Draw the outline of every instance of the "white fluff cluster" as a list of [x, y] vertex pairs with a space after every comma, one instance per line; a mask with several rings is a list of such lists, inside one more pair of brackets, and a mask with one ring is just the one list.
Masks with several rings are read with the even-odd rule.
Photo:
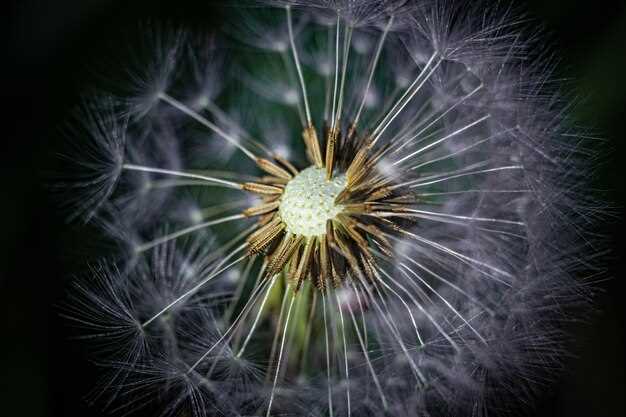
[[[108, 375], [103, 388], [111, 408], [131, 411], [147, 405], [159, 415], [212, 416], [477, 416], [516, 411], [558, 370], [562, 356], [562, 324], [587, 297], [573, 276], [589, 269], [588, 230], [597, 211], [584, 183], [592, 158], [588, 137], [568, 119], [569, 108], [551, 75], [552, 63], [512, 9], [488, 2], [328, 0], [256, 2], [264, 7], [240, 8], [221, 33], [204, 36], [152, 25], [142, 28], [143, 47], [134, 49], [137, 62], [128, 62], [127, 79], [108, 94], [90, 98], [82, 117], [85, 129], [76, 129], [76, 176], [69, 176], [68, 198], [81, 217], [94, 220], [120, 249], [78, 283], [69, 301], [67, 315], [95, 343]], [[253, 161], [257, 157], [281, 157], [302, 170], [309, 166], [302, 142], [302, 129], [311, 123], [322, 133], [337, 127], [342, 133], [342, 151], [356, 154], [368, 138], [380, 155], [374, 169], [416, 201], [401, 213], [390, 211], [384, 217], [391, 231], [385, 235], [392, 253], [383, 253], [381, 242], [369, 241], [377, 267], [368, 278], [348, 273], [339, 286], [321, 293], [308, 283], [295, 294], [281, 275], [265, 277], [263, 257], [245, 252], [245, 240], [256, 228], [255, 220], [241, 213], [258, 199], [238, 186], [262, 175]], [[306, 200], [307, 186], [294, 185], [282, 204], [283, 214], [316, 235], [327, 219], [298, 219], [299, 203], [306, 215], [328, 215], [328, 198]], [[311, 188], [322, 186], [313, 178]]]

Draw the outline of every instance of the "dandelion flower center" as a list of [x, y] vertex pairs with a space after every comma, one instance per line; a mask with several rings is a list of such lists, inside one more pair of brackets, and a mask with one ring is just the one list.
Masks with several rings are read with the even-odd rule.
[[336, 198], [346, 185], [346, 178], [344, 174], [335, 176], [329, 180], [326, 179], [326, 170], [312, 166], [302, 171], [287, 183], [280, 203], [279, 212], [288, 232], [298, 235], [302, 235], [307, 237], [324, 235], [326, 228], [326, 222], [335, 218], [342, 211], [343, 206], [335, 203]]

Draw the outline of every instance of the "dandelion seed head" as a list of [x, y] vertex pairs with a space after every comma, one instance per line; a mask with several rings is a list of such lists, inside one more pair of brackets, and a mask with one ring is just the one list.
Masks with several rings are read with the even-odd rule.
[[81, 173], [69, 191], [78, 216], [89, 218], [116, 244], [112, 264], [93, 269], [94, 285], [81, 284], [71, 300], [70, 318], [98, 341], [112, 374], [105, 384], [125, 409], [162, 401], [162, 415], [294, 415], [347, 416], [483, 415], [509, 401], [527, 402], [558, 366], [563, 353], [561, 324], [569, 309], [585, 303], [585, 292], [573, 276], [593, 263], [583, 255], [594, 252], [586, 230], [598, 211], [585, 187], [587, 137], [569, 123], [567, 106], [556, 90], [544, 55], [530, 54], [534, 39], [524, 39], [521, 22], [510, 8], [452, 1], [261, 0], [262, 7], [247, 9], [225, 29], [229, 36], [196, 36], [177, 30], [147, 36], [152, 54], [142, 67], [131, 62], [129, 86], [88, 108], [84, 152], [76, 161]]

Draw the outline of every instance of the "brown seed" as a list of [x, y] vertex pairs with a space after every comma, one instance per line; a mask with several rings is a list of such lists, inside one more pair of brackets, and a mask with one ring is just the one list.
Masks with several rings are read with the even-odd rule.
[[267, 159], [263, 158], [257, 158], [256, 161], [257, 165], [264, 171], [276, 177], [281, 178], [288, 181], [293, 177], [289, 172]]
[[299, 261], [299, 264], [294, 277], [294, 280], [296, 284], [295, 289], [296, 292], [300, 290], [304, 280], [307, 276], [309, 272], [311, 264], [311, 257], [313, 250], [315, 238], [308, 238], [303, 250], [302, 255]]
[[243, 213], [246, 217], [250, 217], [268, 213], [275, 210], [279, 207], [280, 201], [273, 201], [275, 202], [264, 203], [257, 206], [251, 207], [243, 211]]
[[316, 283], [319, 290], [323, 292], [326, 288], [326, 284], [330, 277], [330, 260], [329, 258], [328, 243], [325, 235], [318, 238], [319, 251], [319, 255], [320, 273], [317, 279]]
[[272, 275], [280, 272], [284, 267], [290, 259], [295, 251], [299, 248], [302, 242], [305, 239], [301, 236], [297, 236], [292, 234], [288, 234], [289, 238], [285, 237], [283, 241], [284, 245], [282, 243], [279, 247], [271, 257], [270, 262], [268, 269]]
[[283, 187], [275, 185], [269, 185], [251, 182], [247, 182], [242, 185], [244, 190], [260, 194], [271, 195], [278, 194], [282, 194], [283, 190]]
[[339, 134], [338, 128], [334, 128], [329, 130], [326, 138], [326, 150], [325, 157], [326, 175], [326, 179], [330, 180], [332, 177], [334, 166], [335, 153], [335, 149], [337, 142]]
[[272, 156], [279, 162], [289, 170], [294, 176], [298, 174], [299, 172], [295, 167], [294, 165], [293, 165], [286, 159], [277, 154], [273, 154]]
[[255, 234], [248, 238], [249, 248], [249, 253], [256, 254], [260, 252], [283, 232], [285, 224], [281, 222], [276, 223], [271, 221], [269, 224], [265, 226], [257, 232], [259, 234]]
[[316, 131], [313, 125], [308, 125], [304, 130], [302, 135], [303, 135], [304, 142], [307, 149], [307, 152], [310, 157], [312, 161], [318, 168], [322, 168], [323, 164], [320, 146]]

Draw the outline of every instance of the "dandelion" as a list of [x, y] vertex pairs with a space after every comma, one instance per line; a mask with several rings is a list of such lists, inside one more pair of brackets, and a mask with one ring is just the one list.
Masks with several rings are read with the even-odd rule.
[[149, 59], [129, 64], [127, 86], [89, 100], [80, 116], [85, 128], [76, 139], [78, 174], [67, 188], [77, 216], [96, 222], [119, 245], [72, 293], [65, 314], [96, 347], [107, 376], [98, 391], [111, 409], [129, 412], [148, 406], [160, 415], [293, 415], [322, 416], [379, 415], [478, 415], [511, 410], [530, 399], [560, 366], [563, 336], [559, 326], [586, 297], [573, 276], [586, 264], [580, 250], [592, 212], [584, 184], [587, 136], [567, 119], [568, 107], [551, 79], [551, 65], [511, 8], [446, 1], [275, 1], [244, 9], [221, 33], [204, 36], [152, 25], [142, 28]]

